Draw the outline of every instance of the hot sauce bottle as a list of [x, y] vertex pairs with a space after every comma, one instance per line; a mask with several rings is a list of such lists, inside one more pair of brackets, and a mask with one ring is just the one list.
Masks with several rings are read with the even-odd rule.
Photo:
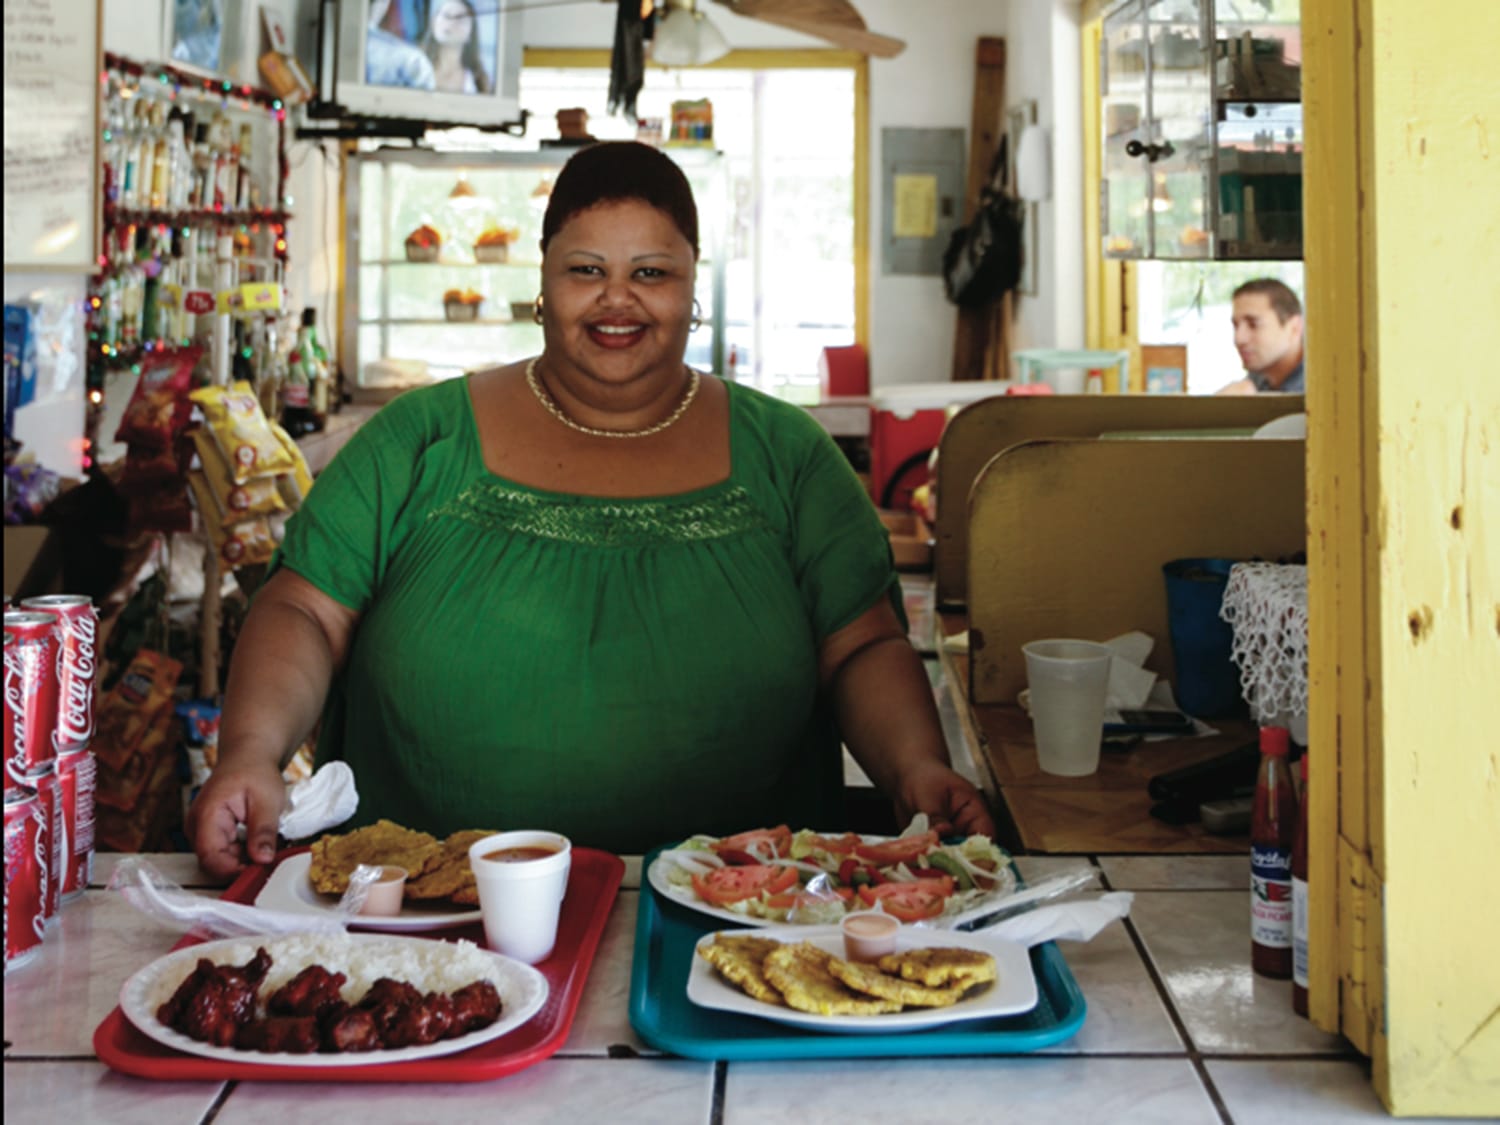
[[1291, 861], [1293, 920], [1292, 955], [1293, 967], [1292, 1003], [1294, 1011], [1304, 1017], [1308, 1015], [1309, 944], [1308, 937], [1308, 823], [1310, 806], [1308, 799], [1308, 755], [1305, 750], [1299, 763], [1301, 782], [1301, 803]]
[[1282, 980], [1292, 976], [1292, 915], [1291, 856], [1297, 825], [1297, 800], [1287, 759], [1289, 740], [1286, 728], [1267, 727], [1260, 730], [1261, 759], [1254, 798], [1250, 839], [1251, 865], [1251, 892], [1252, 968], [1257, 973]]

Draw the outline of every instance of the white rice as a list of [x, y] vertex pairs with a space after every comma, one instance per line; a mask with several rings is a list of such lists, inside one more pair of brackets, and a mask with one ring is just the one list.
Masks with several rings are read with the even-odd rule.
[[409, 938], [381, 938], [312, 934], [240, 939], [194, 955], [186, 949], [180, 971], [157, 983], [148, 1000], [153, 1010], [168, 999], [204, 956], [217, 965], [243, 965], [251, 960], [260, 946], [265, 948], [273, 963], [259, 990], [261, 1002], [311, 964], [318, 964], [332, 972], [342, 972], [348, 977], [340, 992], [345, 1001], [356, 1004], [379, 978], [386, 977], [411, 984], [424, 993], [432, 991], [450, 992], [484, 978], [499, 987], [503, 984], [494, 959], [471, 941], [448, 942]]

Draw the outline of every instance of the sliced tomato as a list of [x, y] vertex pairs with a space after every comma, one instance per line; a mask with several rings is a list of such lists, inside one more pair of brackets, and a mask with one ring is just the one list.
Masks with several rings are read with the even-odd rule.
[[921, 834], [893, 839], [878, 843], [862, 843], [855, 849], [856, 855], [868, 861], [884, 866], [891, 866], [900, 863], [910, 863], [920, 858], [939, 845], [939, 836], [934, 830]]
[[[766, 905], [774, 909], [788, 909], [809, 905], [818, 905], [827, 901], [827, 896], [806, 892], [789, 892], [770, 896], [766, 901]], [[840, 900], [846, 902], [854, 898], [854, 890], [847, 888], [837, 888], [832, 892]]]
[[833, 854], [844, 856], [850, 855], [861, 842], [861, 838], [857, 833], [850, 832], [838, 837], [830, 837], [812, 834], [803, 837], [803, 841], [809, 846], [823, 850]]
[[797, 870], [790, 866], [734, 865], [715, 869], [703, 875], [692, 875], [692, 884], [699, 897], [710, 904], [723, 906], [742, 901], [764, 893], [772, 895], [785, 891], [798, 881]]
[[888, 881], [875, 886], [860, 886], [857, 891], [867, 905], [872, 905], [894, 895], [898, 895], [907, 890], [918, 890], [935, 895], [942, 899], [949, 898], [955, 889], [955, 882], [951, 876], [944, 875], [910, 881]]
[[879, 899], [881, 909], [904, 922], [910, 922], [935, 917], [942, 914], [947, 897], [916, 883], [888, 883], [879, 888], [861, 888], [861, 897], [867, 889], [890, 890]]
[[785, 857], [789, 852], [792, 834], [788, 826], [783, 824], [775, 827], [751, 830], [721, 839], [712, 846], [715, 853], [727, 863], [755, 865], [763, 864], [768, 859]]
[[887, 881], [873, 865], [862, 863], [853, 856], [843, 860], [838, 869], [837, 878], [843, 886], [853, 888], [864, 885], [876, 885]]

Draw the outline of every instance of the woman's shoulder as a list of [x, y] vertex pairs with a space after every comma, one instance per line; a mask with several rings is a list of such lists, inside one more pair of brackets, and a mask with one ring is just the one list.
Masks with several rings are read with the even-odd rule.
[[828, 439], [827, 433], [812, 415], [802, 407], [744, 384], [725, 381], [730, 395], [732, 416], [740, 426], [767, 439], [774, 446], [786, 447], [790, 443], [800, 449], [808, 444], [820, 444]]
[[457, 378], [403, 391], [379, 409], [367, 425], [388, 436], [402, 435], [414, 439], [431, 439], [458, 433], [469, 424], [470, 409], [468, 403], [467, 378]]

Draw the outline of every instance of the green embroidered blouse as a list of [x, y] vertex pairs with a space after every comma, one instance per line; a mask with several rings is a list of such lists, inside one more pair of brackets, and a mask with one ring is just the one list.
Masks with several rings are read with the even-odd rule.
[[318, 758], [344, 758], [356, 773], [361, 802], [351, 827], [385, 817], [441, 835], [462, 828], [547, 827], [580, 844], [636, 853], [695, 832], [729, 833], [770, 823], [838, 828], [842, 771], [830, 710], [817, 688], [818, 643], [887, 595], [900, 604], [887, 534], [847, 460], [806, 411], [730, 382], [731, 471], [726, 481], [680, 495], [616, 499], [552, 493], [503, 480], [484, 466], [466, 378], [406, 393], [379, 411], [324, 471], [288, 530], [277, 560], [361, 615], [346, 666], [329, 693]]

